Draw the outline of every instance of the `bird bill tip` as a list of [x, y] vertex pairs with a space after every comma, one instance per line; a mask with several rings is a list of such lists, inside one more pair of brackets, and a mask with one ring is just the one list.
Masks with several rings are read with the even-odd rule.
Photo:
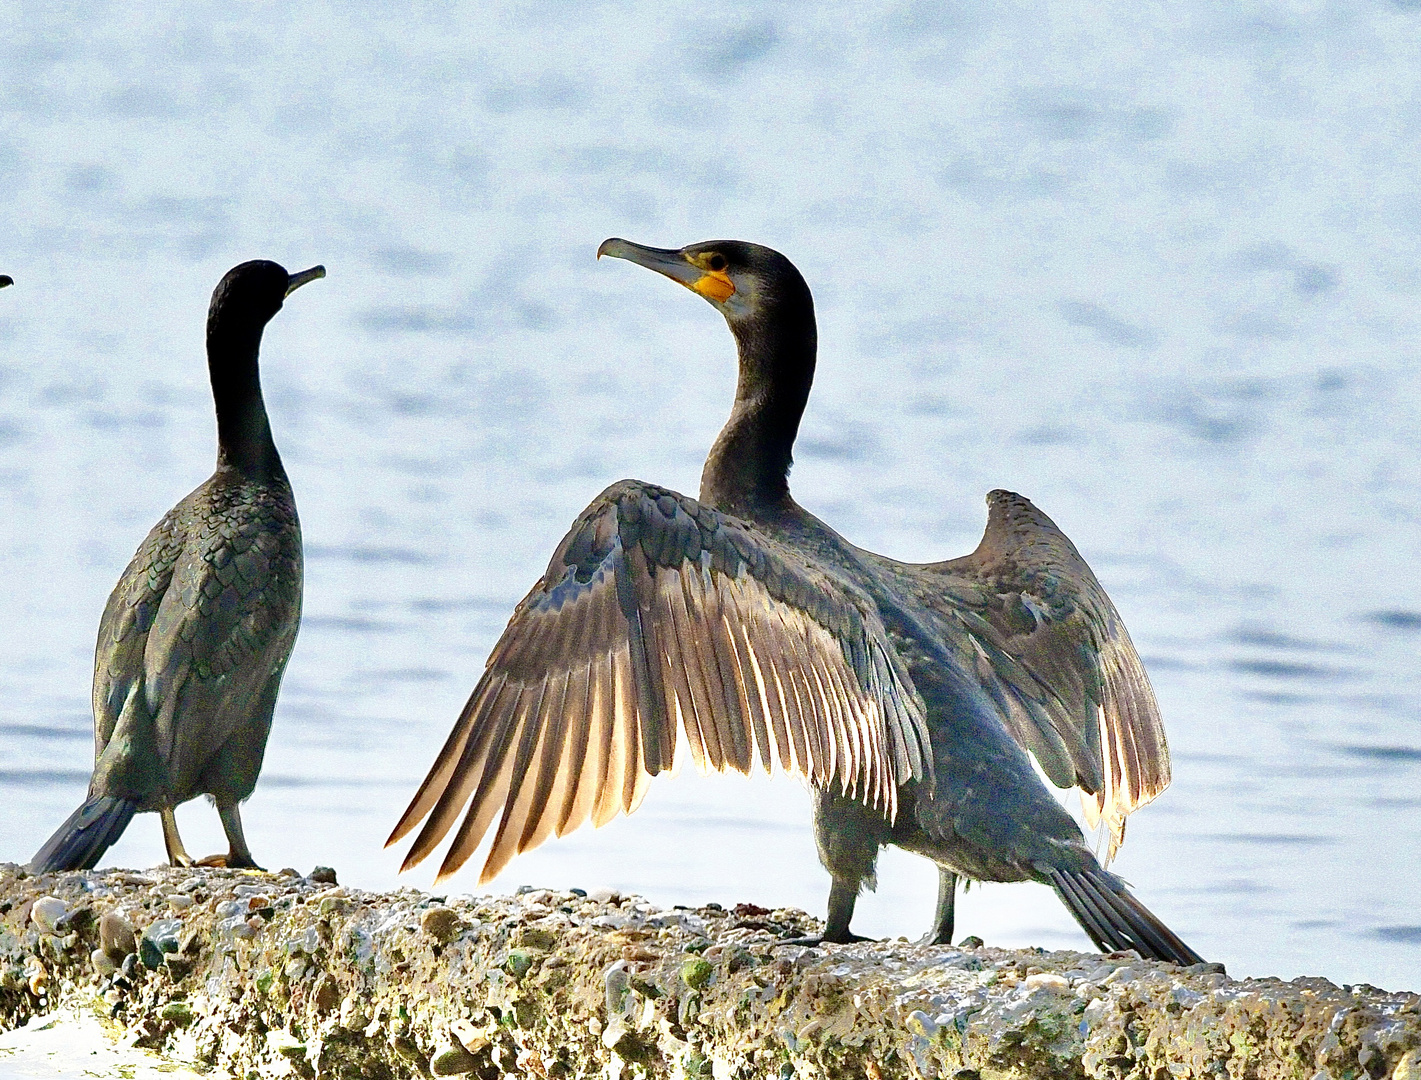
[[312, 281], [326, 277], [326, 268], [322, 265], [317, 265], [306, 270], [289, 275], [288, 286], [285, 295], [289, 297], [295, 290]]
[[615, 258], [624, 257], [629, 244], [624, 239], [613, 237], [605, 240], [598, 246], [596, 256], [599, 261], [604, 255]]
[[734, 286], [723, 272], [709, 272], [692, 262], [682, 250], [656, 248], [638, 244], [619, 238], [610, 238], [602, 243], [598, 250], [598, 257], [606, 256], [625, 260], [656, 272], [716, 302], [719, 302], [735, 292]]

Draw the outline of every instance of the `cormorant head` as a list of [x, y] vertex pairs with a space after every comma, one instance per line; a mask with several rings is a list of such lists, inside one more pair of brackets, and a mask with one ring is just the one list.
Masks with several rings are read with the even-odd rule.
[[325, 268], [319, 265], [291, 275], [279, 263], [263, 260], [254, 260], [236, 266], [225, 275], [213, 292], [208, 319], [209, 336], [216, 329], [258, 331], [282, 308], [284, 299], [302, 285], [325, 276]]
[[720, 310], [738, 336], [742, 330], [757, 324], [782, 322], [787, 316], [813, 316], [812, 294], [799, 271], [785, 256], [767, 247], [742, 241], [707, 241], [676, 250], [647, 247], [615, 237], [602, 242], [597, 254], [624, 259], [658, 272], [694, 291]]
[[0, 288], [13, 285], [13, 279], [8, 275], [0, 274]]

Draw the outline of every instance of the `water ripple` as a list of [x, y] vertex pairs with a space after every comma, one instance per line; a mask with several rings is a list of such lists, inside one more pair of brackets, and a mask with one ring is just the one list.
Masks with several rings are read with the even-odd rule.
[[40, 787], [52, 785], [87, 785], [91, 777], [90, 770], [18, 770], [0, 769], [0, 784], [11, 785], [19, 787]]
[[1411, 945], [1421, 945], [1421, 926], [1401, 926], [1375, 927], [1371, 932], [1372, 936], [1388, 941]]
[[1421, 762], [1421, 748], [1405, 746], [1357, 746], [1341, 745], [1332, 747], [1336, 751], [1350, 756], [1372, 760], [1394, 762]]
[[1388, 629], [1412, 632], [1421, 631], [1421, 612], [1402, 610], [1384, 610], [1369, 613], [1364, 616], [1366, 620]]

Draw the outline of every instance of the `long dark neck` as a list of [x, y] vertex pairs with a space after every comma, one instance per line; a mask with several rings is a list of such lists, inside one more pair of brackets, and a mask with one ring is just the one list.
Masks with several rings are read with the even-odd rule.
[[792, 462], [792, 450], [813, 379], [817, 347], [817, 335], [812, 304], [807, 301], [791, 312], [769, 311], [768, 317], [742, 327], [732, 325], [739, 351], [739, 377], [733, 411], [709, 453], [702, 475], [700, 498], [715, 508], [748, 517], [770, 516], [792, 506], [787, 480]]
[[273, 441], [260, 386], [258, 358], [262, 329], [210, 327], [208, 334], [209, 368], [218, 425], [218, 468], [231, 467], [250, 479], [265, 480], [284, 475], [282, 463]]

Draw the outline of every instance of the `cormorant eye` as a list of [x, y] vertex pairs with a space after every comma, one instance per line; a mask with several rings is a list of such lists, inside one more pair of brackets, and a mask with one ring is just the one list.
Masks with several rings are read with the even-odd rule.
[[726, 259], [721, 253], [715, 253], [710, 256], [707, 264], [710, 270], [717, 272], [724, 271], [728, 264]]

